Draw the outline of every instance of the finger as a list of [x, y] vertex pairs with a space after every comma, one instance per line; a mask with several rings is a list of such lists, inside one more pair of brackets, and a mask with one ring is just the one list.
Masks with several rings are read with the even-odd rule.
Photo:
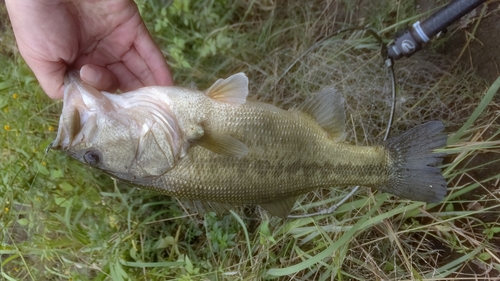
[[115, 92], [118, 88], [119, 84], [117, 79], [115, 75], [109, 70], [103, 67], [97, 65], [91, 64], [85, 64], [80, 70], [80, 76], [83, 81], [93, 87], [101, 91]]
[[50, 98], [55, 99], [62, 99], [64, 95], [64, 77], [66, 70], [66, 65], [62, 63], [43, 62], [27, 59], [26, 61], [34, 73], [41, 86], [45, 92]]
[[[144, 25], [142, 24], [139, 31], [138, 36], [134, 43], [139, 56], [145, 63], [151, 74], [152, 72], [154, 83], [153, 81], [153, 85], [169, 86], [173, 85], [173, 79], [164, 57], [161, 51], [154, 41], [150, 34]], [[144, 81], [142, 81], [147, 85], [152, 85]]]
[[128, 67], [126, 67], [122, 61], [117, 63], [111, 64], [107, 66], [108, 70], [112, 72], [118, 81], [118, 88], [123, 92], [135, 90], [141, 87], [146, 86], [138, 78], [135, 74], [130, 71]]
[[142, 57], [139, 54], [136, 49], [132, 46], [122, 57], [123, 64], [131, 73], [135, 75], [138, 80], [144, 85], [155, 85], [155, 80], [153, 74]]
[[[63, 83], [66, 66], [58, 57], [47, 55], [47, 46], [50, 46], [51, 39], [51, 35], [60, 34], [60, 30], [53, 32], [44, 33], [45, 30], [52, 30], [51, 22], [40, 22], [40, 26], [36, 28], [32, 26], [34, 22], [44, 17], [44, 15], [36, 16], [40, 6], [46, 6], [48, 3], [38, 3], [42, 1], [5, 1], [6, 8], [8, 9], [10, 19], [20, 53], [33, 72], [41, 86], [48, 96], [53, 99], [59, 99], [63, 97]], [[57, 22], [56, 18], [53, 22]]]

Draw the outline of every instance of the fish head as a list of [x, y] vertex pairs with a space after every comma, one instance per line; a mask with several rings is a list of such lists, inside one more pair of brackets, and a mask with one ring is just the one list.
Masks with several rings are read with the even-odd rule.
[[126, 181], [133, 182], [150, 177], [158, 177], [171, 169], [184, 151], [180, 145], [179, 132], [176, 120], [167, 104], [156, 99], [147, 92], [141, 91], [135, 93], [113, 94], [100, 91], [82, 82], [77, 72], [72, 72], [67, 75], [62, 111], [57, 136], [49, 148], [64, 151], [72, 157], [83, 163], [99, 169], [113, 176]]

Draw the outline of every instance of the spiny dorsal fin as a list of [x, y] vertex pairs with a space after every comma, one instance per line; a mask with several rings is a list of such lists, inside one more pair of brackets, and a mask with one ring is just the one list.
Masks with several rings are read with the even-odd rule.
[[204, 135], [195, 141], [198, 144], [204, 148], [216, 153], [222, 155], [238, 158], [243, 157], [247, 155], [249, 151], [248, 147], [240, 141], [230, 136], [222, 134], [205, 129], [204, 131]]
[[328, 132], [333, 139], [341, 139], [345, 129], [345, 118], [344, 99], [334, 88], [326, 88], [318, 93], [310, 97], [299, 106], [298, 110], [308, 114], [314, 118], [320, 126]]
[[285, 218], [288, 216], [292, 209], [297, 199], [297, 197], [289, 197], [291, 198], [287, 198], [272, 202], [266, 203], [260, 203], [259, 205], [270, 214], [274, 216], [279, 216], [277, 217]]
[[248, 80], [247, 76], [243, 73], [237, 73], [225, 79], [220, 79], [215, 82], [210, 88], [205, 91], [205, 94], [209, 97], [215, 100], [232, 104], [234, 106], [238, 106], [245, 103], [248, 95]]

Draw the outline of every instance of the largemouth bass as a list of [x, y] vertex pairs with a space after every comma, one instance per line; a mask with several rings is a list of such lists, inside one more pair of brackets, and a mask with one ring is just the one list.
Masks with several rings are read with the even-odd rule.
[[445, 155], [432, 151], [446, 145], [446, 136], [440, 132], [445, 128], [441, 122], [433, 121], [413, 128], [398, 137], [390, 139], [377, 146], [358, 146], [346, 143], [341, 140], [345, 125], [344, 99], [333, 89], [325, 89], [309, 98], [298, 107], [286, 110], [268, 104], [247, 99], [248, 91], [248, 79], [242, 72], [225, 79], [219, 79], [205, 92], [178, 87], [147, 87], [121, 94], [101, 92], [81, 82], [78, 72], [70, 72], [66, 79], [63, 108], [57, 136], [50, 148], [62, 150], [81, 162], [99, 169], [120, 180], [165, 194], [185, 199], [229, 206], [247, 204], [258, 204], [272, 214], [283, 217], [288, 215], [298, 196], [319, 188], [358, 185], [374, 188], [412, 200], [438, 203], [446, 194], [446, 183], [437, 165]]

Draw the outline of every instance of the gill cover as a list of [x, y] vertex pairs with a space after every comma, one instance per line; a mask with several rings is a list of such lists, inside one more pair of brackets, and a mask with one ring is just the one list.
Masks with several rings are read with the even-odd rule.
[[179, 142], [179, 131], [176, 120], [167, 103], [144, 89], [123, 94], [113, 94], [99, 91], [92, 87], [82, 82], [77, 71], [70, 71], [65, 80], [65, 89], [62, 113], [60, 119], [57, 137], [50, 147], [66, 151], [69, 155], [84, 163], [91, 164], [88, 160], [90, 150], [99, 152], [101, 158], [98, 162], [90, 160], [97, 168], [129, 180], [135, 175], [140, 177], [147, 176], [158, 176], [172, 168], [176, 160], [185, 152]]

